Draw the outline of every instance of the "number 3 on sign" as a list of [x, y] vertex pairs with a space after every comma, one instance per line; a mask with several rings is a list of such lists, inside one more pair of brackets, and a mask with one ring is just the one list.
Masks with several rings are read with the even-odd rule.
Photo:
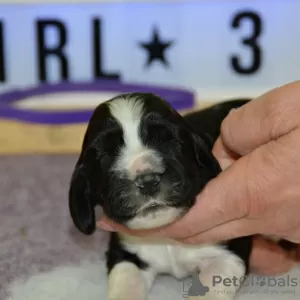
[[232, 28], [237, 29], [241, 26], [243, 21], [250, 21], [252, 24], [252, 34], [242, 37], [241, 43], [247, 47], [251, 53], [252, 58], [250, 65], [246, 66], [243, 65], [241, 60], [238, 55], [233, 55], [231, 58], [231, 65], [234, 70], [235, 71], [240, 74], [246, 74], [248, 75], [256, 73], [260, 68], [262, 63], [262, 51], [258, 41], [261, 35], [262, 31], [262, 22], [260, 17], [257, 13], [250, 11], [245, 11], [239, 13], [235, 15], [232, 21], [231, 26]]

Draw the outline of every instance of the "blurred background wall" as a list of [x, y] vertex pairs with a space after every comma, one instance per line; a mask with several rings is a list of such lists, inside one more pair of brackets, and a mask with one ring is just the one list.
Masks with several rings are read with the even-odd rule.
[[164, 0], [122, 0], [88, 0], [26, 0], [0, 0], [0, 153], [77, 152], [86, 125], [93, 108], [99, 103], [118, 93], [134, 91], [152, 91], [159, 94], [181, 111], [196, 109], [205, 104], [235, 97], [254, 97], [269, 89], [298, 79], [300, 74], [300, 1], [294, 0]]

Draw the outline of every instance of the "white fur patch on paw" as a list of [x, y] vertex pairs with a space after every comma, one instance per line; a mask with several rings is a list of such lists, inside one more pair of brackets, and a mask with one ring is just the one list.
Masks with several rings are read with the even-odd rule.
[[146, 279], [143, 275], [143, 272], [135, 265], [131, 263], [127, 262], [122, 262], [115, 265], [112, 269], [109, 275], [108, 283], [109, 289], [109, 300], [147, 300], [148, 296], [148, 289]]

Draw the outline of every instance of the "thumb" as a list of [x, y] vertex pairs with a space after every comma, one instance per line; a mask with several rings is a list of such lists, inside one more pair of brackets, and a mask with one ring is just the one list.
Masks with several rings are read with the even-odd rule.
[[297, 104], [300, 92], [300, 80], [274, 89], [251, 101], [239, 108], [232, 110], [224, 120], [221, 126], [221, 136], [223, 144], [231, 151], [242, 156], [248, 154], [258, 147], [272, 140], [275, 140], [290, 132], [298, 126], [299, 122], [298, 116], [300, 112], [300, 106]]

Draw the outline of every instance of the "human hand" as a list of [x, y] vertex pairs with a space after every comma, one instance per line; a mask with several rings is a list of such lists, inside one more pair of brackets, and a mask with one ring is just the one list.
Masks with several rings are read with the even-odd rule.
[[[172, 238], [185, 243], [200, 243], [220, 241], [246, 235], [261, 234], [274, 236], [296, 242], [300, 242], [300, 220], [298, 216], [300, 209], [300, 175], [300, 133], [298, 117], [300, 106], [297, 99], [300, 95], [300, 82], [295, 82], [271, 91], [240, 108], [234, 111], [224, 120], [221, 130], [221, 135], [214, 148], [213, 152], [224, 170], [220, 175], [209, 183], [197, 198], [195, 206], [180, 220], [155, 231], [129, 232], [136, 235], [157, 235]], [[104, 220], [99, 223], [100, 228], [107, 225], [119, 231], [128, 231], [128, 229]]]

